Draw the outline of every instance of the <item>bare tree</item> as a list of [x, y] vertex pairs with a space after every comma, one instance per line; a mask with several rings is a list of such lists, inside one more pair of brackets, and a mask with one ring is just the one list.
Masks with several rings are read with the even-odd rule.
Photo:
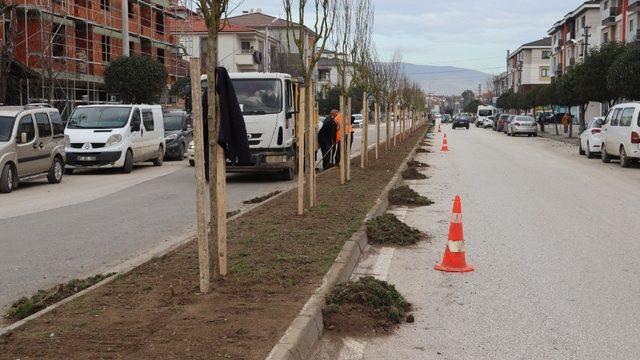
[[[397, 115], [395, 110], [399, 94], [399, 88], [401, 76], [402, 57], [399, 52], [395, 52], [390, 62], [385, 65], [386, 76], [386, 83], [384, 95], [385, 99], [385, 110], [388, 119], [386, 124], [387, 136], [386, 148], [388, 150], [392, 142], [395, 138], [395, 131]], [[393, 133], [392, 134], [391, 123], [392, 117], [388, 115], [392, 110], [394, 113]]]
[[14, 2], [6, 3], [0, 0], [0, 19], [7, 21], [8, 19], [8, 26], [3, 29], [8, 32], [3, 34], [5, 38], [0, 38], [0, 103], [5, 103], [7, 100], [7, 93], [8, 79], [13, 59], [13, 52], [18, 33], [16, 6]]

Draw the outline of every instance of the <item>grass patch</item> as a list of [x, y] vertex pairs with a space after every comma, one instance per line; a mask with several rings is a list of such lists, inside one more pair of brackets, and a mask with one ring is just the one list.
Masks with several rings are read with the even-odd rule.
[[107, 274], [97, 275], [84, 279], [74, 279], [64, 284], [59, 284], [46, 290], [38, 290], [37, 293], [28, 298], [23, 297], [13, 303], [5, 313], [5, 317], [12, 320], [20, 320], [81, 291], [105, 279], [113, 274]]
[[326, 328], [340, 332], [354, 333], [371, 332], [387, 332], [405, 319], [406, 313], [410, 310], [411, 306], [397, 290], [395, 286], [368, 276], [355, 281], [348, 282], [337, 285], [327, 297], [324, 312], [324, 320]]
[[425, 163], [420, 162], [415, 160], [412, 160], [407, 162], [407, 166], [409, 167], [420, 168], [425, 168], [429, 167], [429, 165]]
[[275, 191], [264, 195], [260, 196], [249, 200], [243, 201], [243, 204], [258, 204], [263, 202], [281, 193], [281, 191]]
[[416, 153], [431, 153], [431, 151], [427, 149], [420, 147], [416, 149]]
[[409, 186], [405, 185], [393, 189], [389, 191], [389, 203], [392, 205], [420, 206], [428, 206], [433, 204], [434, 202], [427, 198], [419, 194], [409, 187]]
[[394, 214], [385, 214], [367, 222], [366, 227], [366, 232], [369, 242], [375, 244], [391, 244], [403, 246], [412, 245], [426, 238], [426, 235], [420, 231], [409, 226], [402, 222]]
[[242, 211], [239, 209], [235, 209], [237, 210], [230, 211], [226, 213], [226, 218], [228, 219], [240, 213]]
[[427, 176], [419, 172], [416, 167], [409, 167], [401, 173], [403, 179], [408, 180], [418, 180], [425, 179], [428, 177]]

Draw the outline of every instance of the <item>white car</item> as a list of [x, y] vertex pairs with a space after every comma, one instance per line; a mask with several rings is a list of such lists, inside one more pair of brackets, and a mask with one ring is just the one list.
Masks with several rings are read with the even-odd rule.
[[604, 118], [600, 117], [595, 117], [587, 126], [585, 130], [581, 133], [580, 137], [579, 152], [580, 155], [585, 155], [589, 158], [594, 158], [596, 153], [600, 153], [602, 144], [602, 135], [601, 128], [604, 122]]
[[188, 161], [190, 166], [195, 166], [195, 148], [194, 141], [191, 141], [187, 149], [187, 155]]
[[483, 127], [486, 128], [493, 128], [494, 123], [494, 119], [495, 119], [493, 116], [489, 116], [483, 120]]
[[363, 119], [363, 115], [361, 114], [353, 114], [352, 117], [352, 127], [355, 128], [360, 128], [362, 127]]
[[634, 160], [640, 159], [640, 123], [639, 119], [640, 109], [640, 103], [623, 103], [613, 107], [609, 112], [602, 127], [602, 146], [601, 155], [603, 163], [609, 163], [613, 157], [620, 157], [620, 162], [622, 167], [629, 167]]

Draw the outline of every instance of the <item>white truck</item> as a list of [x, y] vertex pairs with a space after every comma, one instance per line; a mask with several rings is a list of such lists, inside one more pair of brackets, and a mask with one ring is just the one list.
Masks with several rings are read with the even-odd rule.
[[[245, 120], [251, 153], [254, 166], [239, 166], [227, 164], [227, 172], [232, 173], [252, 172], [261, 173], [280, 173], [285, 180], [293, 180], [297, 170], [297, 156], [295, 130], [297, 107], [294, 101], [294, 91], [297, 85], [289, 74], [279, 73], [229, 73]], [[206, 86], [207, 75], [202, 75], [201, 79], [203, 90]]]
[[476, 122], [476, 127], [492, 127], [495, 119], [496, 113], [496, 109], [492, 106], [487, 106], [481, 105], [477, 107]]

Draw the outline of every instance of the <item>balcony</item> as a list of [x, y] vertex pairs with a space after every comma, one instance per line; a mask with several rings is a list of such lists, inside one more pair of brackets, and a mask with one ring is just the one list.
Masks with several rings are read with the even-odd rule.
[[235, 61], [237, 65], [242, 66], [249, 66], [256, 65], [255, 59], [253, 54], [249, 54], [243, 53], [241, 54], [237, 54], [235, 57]]
[[629, 0], [628, 9], [628, 11], [636, 11], [640, 10], [640, 0]]
[[616, 21], [616, 17], [621, 14], [621, 10], [620, 7], [610, 7], [606, 10], [604, 10], [603, 15], [602, 25], [604, 26], [608, 26], [615, 25]]

